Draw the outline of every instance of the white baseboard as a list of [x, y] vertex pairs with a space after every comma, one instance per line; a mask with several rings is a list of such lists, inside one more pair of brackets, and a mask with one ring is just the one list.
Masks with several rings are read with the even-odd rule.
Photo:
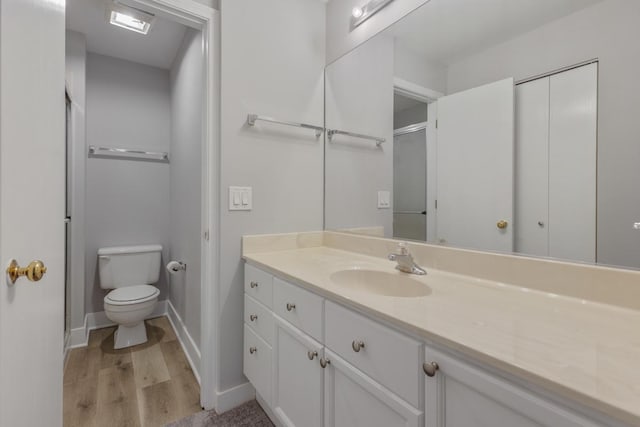
[[[89, 332], [93, 330], [113, 326], [116, 324], [108, 319], [105, 312], [101, 311], [102, 312], [88, 313], [85, 316], [84, 326], [72, 329], [67, 350], [74, 348], [84, 347], [88, 345]], [[146, 319], [149, 319], [167, 315], [167, 301], [159, 301], [154, 310]]]
[[283, 423], [279, 420], [266, 402], [262, 398], [257, 392], [256, 394], [256, 399], [258, 403], [270, 419], [273, 424], [277, 427], [284, 427]]
[[222, 413], [234, 408], [244, 403], [254, 399], [256, 395], [254, 387], [248, 382], [247, 382], [223, 391], [216, 391], [216, 412]]
[[200, 351], [181, 318], [170, 301], [166, 300], [167, 310], [167, 316], [174, 330], [194, 374], [199, 384], [201, 383], [200, 375], [201, 355]]

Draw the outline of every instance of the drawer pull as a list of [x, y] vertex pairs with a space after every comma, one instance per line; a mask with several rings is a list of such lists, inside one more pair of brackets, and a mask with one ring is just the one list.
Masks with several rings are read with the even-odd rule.
[[257, 320], [258, 316], [254, 314], [251, 314], [250, 317], [250, 321], [252, 321], [252, 322], [256, 320]]
[[310, 351], [312, 350], [308, 351], [307, 355], [309, 359], [309, 360], [313, 360], [318, 354], [317, 351]]
[[250, 283], [250, 287], [253, 288], [259, 287], [258, 286], [258, 282], [254, 281], [251, 281]]
[[287, 311], [291, 311], [296, 308], [296, 305], [291, 303], [287, 303], [286, 306]]
[[330, 363], [330, 359], [326, 358], [320, 358], [319, 360], [320, 364], [323, 369], [327, 367], [331, 362]]
[[354, 352], [358, 352], [365, 347], [365, 343], [363, 341], [359, 340], [354, 340], [352, 343], [352, 348]]
[[439, 365], [435, 362], [425, 363], [427, 362], [423, 363], [423, 370], [428, 377], [434, 377], [436, 373], [439, 369]]
[[257, 352], [257, 348], [255, 347], [250, 347], [249, 350], [250, 354], [253, 354]]

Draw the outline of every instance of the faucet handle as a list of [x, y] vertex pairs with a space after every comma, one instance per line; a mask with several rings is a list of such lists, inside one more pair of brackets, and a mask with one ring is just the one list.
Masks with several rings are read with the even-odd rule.
[[398, 245], [399, 253], [403, 255], [407, 255], [409, 252], [407, 247], [407, 243], [403, 241], [402, 241], [398, 243]]

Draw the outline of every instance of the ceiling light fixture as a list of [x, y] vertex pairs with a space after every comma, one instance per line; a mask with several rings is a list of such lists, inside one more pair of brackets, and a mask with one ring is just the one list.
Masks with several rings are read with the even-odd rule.
[[108, 11], [108, 22], [113, 25], [138, 33], [147, 35], [154, 19], [154, 15], [135, 8], [130, 7], [116, 2], [114, 2]]
[[352, 29], [353, 29], [360, 25], [376, 13], [393, 1], [394, 0], [371, 0], [364, 5], [360, 7], [355, 7], [352, 9], [351, 24]]

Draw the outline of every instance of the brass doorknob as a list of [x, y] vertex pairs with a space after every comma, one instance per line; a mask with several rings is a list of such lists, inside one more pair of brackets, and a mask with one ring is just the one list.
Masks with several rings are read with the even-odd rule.
[[34, 282], [39, 281], [43, 277], [47, 270], [47, 268], [42, 261], [38, 260], [33, 261], [26, 267], [20, 267], [15, 259], [13, 259], [7, 268], [6, 272], [12, 284], [16, 284], [15, 283], [19, 277], [26, 276], [29, 280]]
[[508, 225], [508, 222], [505, 220], [501, 220], [496, 223], [498, 229], [506, 229]]

